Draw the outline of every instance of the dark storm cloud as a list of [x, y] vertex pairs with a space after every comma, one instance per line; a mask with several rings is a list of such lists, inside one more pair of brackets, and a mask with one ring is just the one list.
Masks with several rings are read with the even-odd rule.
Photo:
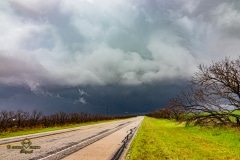
[[35, 94], [27, 89], [20, 87], [1, 86], [0, 95], [0, 104], [1, 108], [12, 110], [16, 110], [20, 109], [30, 111], [37, 109], [44, 112], [44, 114], [54, 113], [59, 111], [70, 112], [87, 112], [91, 113], [112, 114], [127, 114], [145, 113], [166, 105], [167, 101], [173, 96], [178, 94], [180, 90], [186, 88], [186, 83], [182, 82], [172, 83], [170, 84], [165, 82], [165, 83], [160, 84], [124, 87], [122, 86], [106, 86], [74, 88], [61, 88], [49, 89], [43, 94]]

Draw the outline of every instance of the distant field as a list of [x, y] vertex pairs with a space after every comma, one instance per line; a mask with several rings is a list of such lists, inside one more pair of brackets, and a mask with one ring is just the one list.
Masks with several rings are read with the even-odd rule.
[[115, 120], [103, 120], [101, 121], [94, 122], [90, 122], [75, 124], [69, 124], [62, 126], [51, 127], [45, 128], [37, 128], [29, 129], [25, 129], [21, 131], [11, 132], [4, 132], [0, 133], [0, 139], [2, 138], [6, 138], [18, 136], [26, 135], [30, 134], [46, 132], [59, 130], [64, 129], [77, 127], [89, 125], [101, 123], [113, 121]]
[[240, 159], [240, 132], [233, 129], [228, 129], [210, 128], [191, 126], [185, 127], [185, 125], [175, 122], [167, 120], [145, 117], [139, 130], [137, 135], [134, 140], [131, 146], [129, 151], [131, 160], [148, 160], [175, 159], [184, 160], [182, 159], [190, 160], [194, 159], [199, 160], [205, 160], [236, 159]]

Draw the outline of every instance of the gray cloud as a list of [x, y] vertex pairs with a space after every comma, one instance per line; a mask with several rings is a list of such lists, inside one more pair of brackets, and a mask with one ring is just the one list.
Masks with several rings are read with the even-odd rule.
[[207, 63], [213, 59], [221, 58], [227, 55], [234, 57], [239, 54], [240, 47], [240, 5], [238, 1], [222, 1], [214, 0], [210, 2], [206, 0], [191, 1], [183, 0], [168, 1], [162, 0], [144, 1], [126, 0], [116, 1], [66, 0], [34, 1], [28, 0], [9, 0], [0, 2], [0, 18], [1, 22], [0, 27], [0, 41], [1, 45], [0, 60], [0, 84], [28, 85], [32, 90], [39, 90], [43, 87], [52, 85], [56, 86], [115, 85], [134, 85], [160, 83], [167, 80], [184, 79], [190, 76], [196, 69], [197, 64], [201, 62]]

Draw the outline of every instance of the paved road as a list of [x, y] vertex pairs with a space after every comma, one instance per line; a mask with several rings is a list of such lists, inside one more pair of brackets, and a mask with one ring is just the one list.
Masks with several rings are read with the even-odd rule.
[[[4, 159], [8, 160], [15, 159], [13, 160], [40, 159], [48, 160], [53, 159], [61, 159], [64, 157], [65, 160], [78, 159], [102, 159], [111, 159], [117, 151], [121, 145], [121, 143], [124, 138], [129, 132], [130, 129], [135, 128], [141, 123], [143, 117], [138, 117], [129, 119], [116, 121], [93, 125], [58, 131], [51, 132], [11, 138], [0, 139], [0, 160]], [[20, 153], [22, 149], [22, 152], [29, 152], [28, 154]]]

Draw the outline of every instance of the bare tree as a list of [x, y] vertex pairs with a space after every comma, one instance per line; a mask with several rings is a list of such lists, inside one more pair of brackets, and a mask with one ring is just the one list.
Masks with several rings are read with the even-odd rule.
[[178, 97], [176, 98], [171, 99], [166, 108], [168, 111], [171, 119], [175, 119], [175, 120], [179, 121], [184, 119], [186, 113], [186, 109], [183, 105], [181, 99]]
[[182, 102], [174, 105], [177, 106], [182, 105], [186, 111], [191, 113], [189, 117], [189, 121], [194, 121], [196, 124], [201, 123], [207, 123], [212, 122], [215, 124], [228, 124], [233, 122], [233, 117], [237, 118], [236, 119], [235, 123], [240, 125], [239, 119], [240, 115], [235, 111], [240, 110], [240, 58], [231, 61], [228, 57], [223, 60], [218, 62], [212, 62], [212, 64], [208, 66], [203, 65], [199, 65], [199, 71], [195, 73], [190, 82], [190, 90], [182, 92], [182, 93], [179, 97], [179, 101]]
[[42, 112], [39, 111], [35, 109], [32, 111], [32, 113], [29, 120], [30, 122], [29, 121], [29, 126], [30, 128], [35, 127], [38, 125], [39, 125], [39, 120], [40, 120], [42, 116]]
[[5, 131], [6, 133], [7, 129], [7, 122], [9, 118], [8, 113], [6, 110], [2, 110], [0, 113], [0, 124], [1, 128], [0, 126], [0, 132], [1, 132]]
[[18, 129], [19, 128], [23, 128], [29, 126], [29, 119], [30, 115], [29, 112], [24, 111], [22, 110], [18, 110], [15, 115], [17, 124]]

